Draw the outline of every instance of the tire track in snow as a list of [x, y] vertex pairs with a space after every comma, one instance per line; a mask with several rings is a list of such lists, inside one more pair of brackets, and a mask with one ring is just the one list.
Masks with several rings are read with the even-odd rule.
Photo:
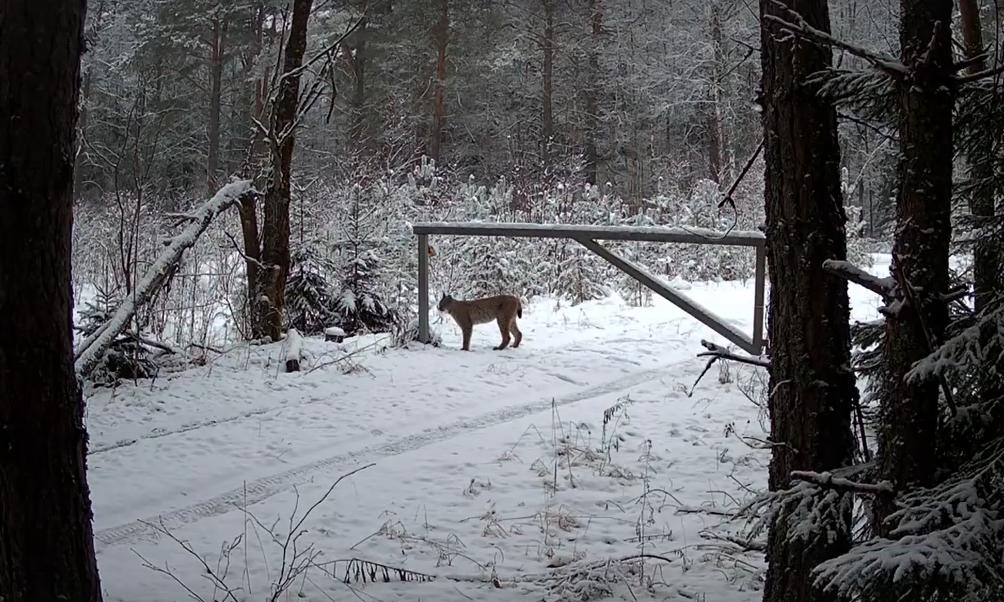
[[519, 405], [505, 407], [473, 418], [460, 420], [414, 434], [329, 457], [249, 482], [244, 485], [195, 504], [159, 515], [100, 530], [93, 535], [99, 547], [125, 544], [143, 540], [156, 540], [161, 535], [152, 525], [162, 525], [169, 530], [241, 508], [245, 502], [250, 506], [289, 489], [292, 485], [303, 482], [313, 473], [341, 466], [356, 461], [372, 461], [415, 450], [428, 445], [441, 442], [476, 430], [501, 424], [550, 409], [553, 400], [557, 406], [569, 405], [629, 388], [669, 374], [672, 368], [693, 362], [690, 359], [634, 373], [560, 397]]
[[253, 417], [323, 401], [319, 399], [291, 405], [270, 407], [244, 412], [237, 415], [188, 424], [175, 429], [156, 431], [138, 437], [121, 440], [117, 442], [94, 446], [86, 452], [88, 456], [101, 454], [131, 446], [141, 442], [190, 432], [195, 430], [222, 425]]

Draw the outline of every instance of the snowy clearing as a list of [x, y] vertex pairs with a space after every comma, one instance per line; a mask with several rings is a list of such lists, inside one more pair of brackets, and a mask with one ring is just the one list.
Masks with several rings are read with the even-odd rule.
[[[652, 307], [629, 307], [616, 297], [572, 307], [541, 299], [527, 306], [520, 324], [526, 339], [520, 349], [492, 352], [498, 334], [493, 324], [475, 328], [471, 354], [459, 351], [459, 330], [450, 322], [432, 321], [443, 336], [443, 346], [388, 349], [382, 337], [363, 337], [340, 344], [305, 338], [302, 372], [285, 374], [283, 345], [235, 349], [201, 367], [89, 394], [87, 424], [91, 439], [89, 470], [97, 550], [107, 601], [176, 601], [190, 596], [172, 577], [144, 566], [144, 560], [173, 574], [203, 599], [266, 600], [272, 583], [283, 575], [281, 540], [341, 474], [374, 464], [340, 483], [303, 523], [296, 551], [313, 566], [295, 579], [283, 600], [301, 594], [310, 600], [633, 599], [756, 601], [763, 556], [720, 539], [736, 528], [722, 516], [765, 484], [769, 454], [748, 444], [765, 436], [758, 408], [740, 391], [753, 369], [732, 367], [731, 382], [720, 383], [718, 367], [707, 374], [691, 398], [687, 394], [702, 368], [699, 340], [725, 341], [658, 297]], [[694, 284], [687, 294], [747, 332], [751, 330], [753, 283]], [[346, 583], [325, 573], [344, 575], [353, 557], [438, 577], [434, 582]], [[865, 290], [850, 288], [854, 319], [873, 319], [878, 299]], [[233, 598], [218, 590], [197, 555], [229, 584]], [[606, 560], [653, 554], [642, 562], [605, 566]], [[887, 274], [888, 257], [878, 256], [872, 274]], [[161, 532], [164, 528], [196, 554]]]

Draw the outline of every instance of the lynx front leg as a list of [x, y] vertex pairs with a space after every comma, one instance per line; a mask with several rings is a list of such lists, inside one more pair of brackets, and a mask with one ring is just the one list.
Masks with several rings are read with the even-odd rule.
[[502, 350], [509, 346], [510, 341], [510, 337], [508, 329], [508, 325], [505, 320], [500, 316], [497, 320], [499, 328], [501, 333], [502, 339], [501, 344], [495, 347], [494, 346], [494, 350]]
[[462, 351], [470, 351], [470, 344], [472, 333], [472, 325], [468, 324], [469, 325], [461, 325], [463, 342], [462, 345]]

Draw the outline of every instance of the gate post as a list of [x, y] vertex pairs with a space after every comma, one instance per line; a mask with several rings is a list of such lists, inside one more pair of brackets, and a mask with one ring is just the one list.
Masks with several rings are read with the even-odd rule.
[[417, 235], [418, 243], [418, 327], [419, 331], [418, 336], [420, 342], [425, 343], [429, 343], [431, 339], [429, 331], [429, 307], [428, 284], [428, 260], [429, 256], [428, 251], [428, 235], [424, 234]]

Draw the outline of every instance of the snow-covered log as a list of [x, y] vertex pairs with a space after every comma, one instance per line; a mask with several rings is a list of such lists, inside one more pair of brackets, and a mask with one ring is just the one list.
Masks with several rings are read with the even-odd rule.
[[240, 198], [251, 191], [251, 180], [238, 180], [225, 185], [207, 202], [189, 214], [190, 223], [176, 236], [167, 245], [136, 285], [134, 292], [124, 299], [108, 321], [80, 344], [75, 353], [75, 369], [78, 376], [85, 377], [91, 372], [114, 341], [126, 328], [137, 310], [150, 300], [164, 283], [171, 270], [181, 259], [185, 251], [194, 245], [216, 216], [238, 202]]
[[302, 338], [295, 328], [290, 328], [287, 332], [285, 342], [286, 355], [285, 356], [285, 363], [286, 373], [300, 371], [300, 362], [302, 355], [302, 346], [303, 348]]

